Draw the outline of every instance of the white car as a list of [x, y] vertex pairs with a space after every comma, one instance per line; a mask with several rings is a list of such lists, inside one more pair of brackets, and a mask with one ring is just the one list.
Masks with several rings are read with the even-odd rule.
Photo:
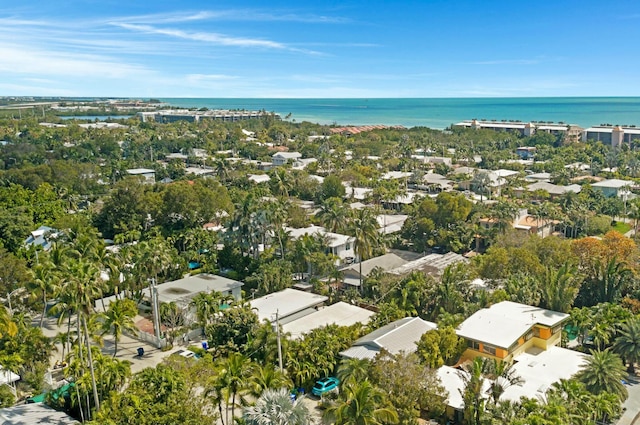
[[194, 358], [196, 357], [195, 353], [189, 350], [182, 350], [182, 349], [177, 351], [173, 354], [176, 354], [186, 358]]

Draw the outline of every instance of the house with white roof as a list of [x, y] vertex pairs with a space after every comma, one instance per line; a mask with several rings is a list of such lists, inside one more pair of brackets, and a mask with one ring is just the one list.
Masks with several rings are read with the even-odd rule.
[[272, 155], [272, 164], [275, 166], [281, 166], [286, 164], [291, 163], [301, 158], [302, 154], [298, 152], [278, 152]]
[[408, 215], [400, 214], [395, 214], [391, 215], [387, 214], [381, 214], [376, 217], [379, 227], [377, 232], [384, 234], [391, 234], [400, 232], [405, 222], [408, 218]]
[[294, 289], [288, 288], [281, 291], [270, 294], [264, 296], [250, 301], [250, 306], [257, 314], [260, 321], [266, 320], [270, 322], [275, 322], [277, 313], [279, 323], [284, 325], [300, 318], [311, 314], [317, 311], [328, 299], [328, 297]]
[[388, 271], [388, 273], [398, 275], [404, 275], [412, 272], [418, 270], [428, 274], [437, 275], [441, 275], [447, 267], [459, 262], [468, 262], [468, 259], [461, 255], [453, 252], [443, 254], [433, 253], [402, 264]]
[[505, 361], [511, 361], [527, 350], [534, 347], [544, 350], [560, 344], [562, 327], [569, 318], [568, 314], [530, 306], [509, 301], [504, 301], [486, 308], [479, 310], [458, 326], [456, 332], [458, 336], [464, 338], [467, 343], [467, 349], [463, 355], [463, 359], [472, 359], [477, 356], [491, 357]]
[[248, 174], [248, 180], [258, 184], [259, 183], [266, 183], [270, 181], [271, 179], [269, 175], [265, 174]]
[[632, 181], [616, 179], [608, 179], [592, 184], [591, 187], [595, 190], [599, 191], [606, 197], [624, 197], [630, 194], [629, 188], [633, 185]]
[[346, 358], [369, 359], [374, 359], [379, 352], [384, 349], [392, 354], [398, 354], [402, 352], [406, 354], [414, 352], [417, 348], [416, 344], [424, 333], [436, 329], [437, 325], [417, 317], [408, 317], [388, 324], [374, 331], [355, 341], [352, 347], [340, 353], [342, 357]]
[[540, 181], [527, 186], [526, 190], [530, 192], [534, 192], [537, 190], [541, 190], [545, 191], [549, 194], [552, 199], [556, 198], [568, 192], [580, 193], [582, 186], [575, 184], [564, 186], [560, 185], [556, 185], [548, 182]]
[[[467, 348], [461, 359], [461, 363], [466, 363], [479, 356], [511, 362], [513, 374], [521, 379], [520, 383], [508, 386], [499, 399], [517, 401], [522, 397], [541, 398], [552, 385], [562, 379], [568, 379], [582, 369], [589, 355], [557, 346], [560, 342], [562, 328], [570, 315], [562, 313], [508, 301], [504, 301], [476, 312], [459, 326], [456, 333], [467, 341]], [[466, 371], [443, 365], [436, 373], [448, 393], [447, 403], [449, 416], [455, 419], [460, 419], [464, 407], [464, 402], [461, 395], [465, 385]], [[485, 377], [483, 388], [485, 398], [489, 399], [491, 379]]]
[[305, 235], [319, 235], [325, 237], [327, 242], [327, 252], [334, 255], [339, 258], [339, 263], [351, 263], [356, 260], [356, 256], [353, 245], [354, 239], [353, 237], [327, 231], [324, 227], [312, 225], [311, 226], [297, 229], [293, 228], [287, 228], [285, 229], [293, 240], [295, 240]]
[[334, 324], [340, 326], [350, 326], [358, 323], [367, 324], [375, 312], [344, 302], [339, 302], [330, 306], [324, 307], [319, 307], [315, 312], [287, 323], [282, 326], [283, 331], [290, 334], [291, 338], [295, 339], [299, 339], [312, 330]]
[[309, 164], [317, 162], [317, 158], [301, 158], [294, 160], [292, 164], [292, 168], [296, 169], [301, 170], [305, 169]]
[[154, 183], [155, 181], [155, 171], [151, 169], [141, 168], [137, 168], [133, 169], [129, 169], [125, 171], [130, 175], [135, 176], [140, 176], [144, 178], [145, 183]]

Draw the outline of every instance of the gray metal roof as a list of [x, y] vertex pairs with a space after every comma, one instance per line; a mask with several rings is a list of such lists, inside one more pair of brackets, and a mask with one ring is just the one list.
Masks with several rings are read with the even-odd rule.
[[[357, 340], [351, 348], [341, 353], [344, 357], [359, 358], [372, 358], [380, 351], [384, 349], [395, 355], [401, 352], [410, 353], [416, 351], [416, 344], [424, 333], [437, 328], [437, 324], [419, 318], [407, 317], [391, 323], [380, 328]], [[371, 356], [374, 351], [376, 353]]]
[[[366, 277], [376, 268], [378, 267], [386, 271], [399, 267], [408, 262], [397, 255], [392, 253], [387, 253], [387, 254], [369, 259], [362, 262], [362, 275]], [[359, 275], [360, 271], [360, 263], [355, 263], [341, 270], [345, 271], [350, 270]]]

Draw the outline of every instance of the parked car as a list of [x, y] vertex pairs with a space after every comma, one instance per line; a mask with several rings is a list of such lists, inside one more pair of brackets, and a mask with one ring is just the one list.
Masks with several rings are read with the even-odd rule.
[[193, 351], [187, 350], [182, 350], [182, 349], [177, 351], [173, 354], [176, 354], [186, 358], [192, 358], [196, 357], [196, 355]]
[[328, 377], [320, 379], [316, 382], [312, 389], [312, 394], [319, 396], [332, 391], [337, 390], [339, 383], [338, 378], [332, 377]]

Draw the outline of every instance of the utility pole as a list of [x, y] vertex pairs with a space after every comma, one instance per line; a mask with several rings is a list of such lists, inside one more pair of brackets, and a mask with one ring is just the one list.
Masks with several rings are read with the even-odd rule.
[[158, 302], [158, 296], [157, 291], [156, 282], [155, 278], [151, 278], [151, 284], [150, 288], [151, 298], [151, 304], [153, 317], [155, 337], [156, 337], [158, 341], [159, 346], [160, 334], [160, 318]]
[[281, 373], [283, 373], [283, 366], [282, 353], [281, 340], [281, 336], [279, 324], [279, 312], [277, 309], [276, 314], [276, 323], [275, 323], [277, 335], [277, 344], [278, 352], [279, 368]]

